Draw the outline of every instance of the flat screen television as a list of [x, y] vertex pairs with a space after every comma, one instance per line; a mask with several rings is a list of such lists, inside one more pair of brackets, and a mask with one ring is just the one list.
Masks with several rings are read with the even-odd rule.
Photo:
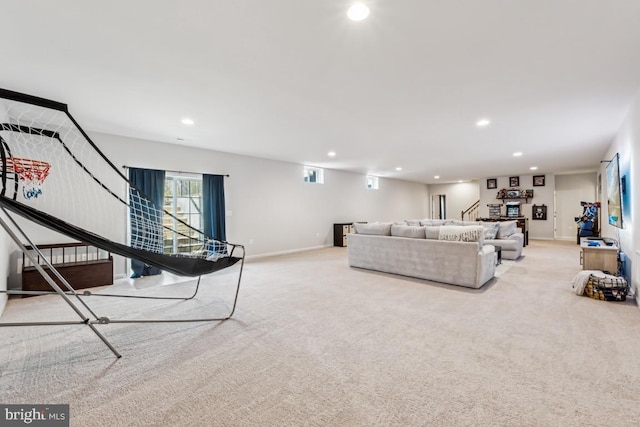
[[618, 228], [623, 228], [622, 205], [622, 193], [619, 166], [619, 155], [617, 152], [606, 168], [607, 199], [608, 215], [608, 220], [609, 224]]

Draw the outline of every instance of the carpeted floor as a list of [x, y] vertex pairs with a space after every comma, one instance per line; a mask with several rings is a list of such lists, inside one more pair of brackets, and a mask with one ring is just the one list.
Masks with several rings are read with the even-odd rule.
[[[634, 302], [604, 302], [574, 295], [570, 281], [580, 269], [578, 246], [570, 242], [532, 241], [519, 261], [502, 264], [499, 275], [479, 291], [349, 268], [345, 248], [332, 248], [247, 262], [238, 308], [233, 320], [209, 324], [115, 324], [98, 326], [124, 356], [119, 360], [84, 326], [0, 328], [0, 403], [70, 403], [72, 426], [572, 426], [636, 426], [640, 417], [640, 311]], [[134, 318], [222, 313], [226, 306], [209, 295], [229, 296], [237, 269], [208, 280], [201, 298], [192, 302], [158, 303], [90, 298], [99, 315]], [[74, 319], [74, 313], [55, 296], [11, 300], [1, 321]], [[193, 283], [151, 288], [145, 292], [185, 292]], [[147, 288], [152, 279], [135, 281], [135, 288]], [[132, 285], [125, 281], [117, 286], [133, 293]]]

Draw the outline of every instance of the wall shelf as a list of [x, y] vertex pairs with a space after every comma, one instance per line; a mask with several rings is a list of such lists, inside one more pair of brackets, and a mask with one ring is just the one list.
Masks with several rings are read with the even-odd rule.
[[497, 194], [496, 199], [501, 200], [504, 204], [506, 200], [525, 200], [525, 204], [528, 204], [530, 199], [533, 199], [534, 195], [533, 190], [521, 190], [511, 188], [513, 189], [506, 189], [500, 190]]

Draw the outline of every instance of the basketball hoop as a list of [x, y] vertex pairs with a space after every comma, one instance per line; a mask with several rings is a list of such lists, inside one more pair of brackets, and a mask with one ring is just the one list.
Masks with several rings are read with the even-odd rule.
[[23, 158], [7, 157], [5, 168], [7, 172], [12, 172], [18, 175], [23, 185], [23, 196], [27, 199], [36, 198], [42, 194], [42, 186], [49, 173], [50, 167], [49, 163], [41, 161]]

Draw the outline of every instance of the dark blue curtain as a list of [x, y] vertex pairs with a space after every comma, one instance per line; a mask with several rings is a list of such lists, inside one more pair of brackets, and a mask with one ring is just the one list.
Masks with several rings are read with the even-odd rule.
[[[148, 196], [155, 207], [149, 207], [148, 209], [162, 210], [164, 199], [165, 171], [139, 168], [129, 168], [129, 179], [144, 195]], [[153, 267], [140, 261], [131, 259], [131, 266], [132, 271], [131, 278], [161, 274], [162, 271], [156, 267]], [[131, 200], [134, 200], [138, 193], [133, 187], [130, 191]], [[132, 231], [132, 236], [136, 234], [134, 227], [137, 227], [136, 221], [131, 221]], [[162, 227], [161, 221], [157, 226]], [[160, 247], [162, 242], [157, 242]]]
[[226, 239], [225, 210], [224, 179], [224, 175], [213, 175], [203, 174], [203, 232], [210, 237], [225, 241]]

